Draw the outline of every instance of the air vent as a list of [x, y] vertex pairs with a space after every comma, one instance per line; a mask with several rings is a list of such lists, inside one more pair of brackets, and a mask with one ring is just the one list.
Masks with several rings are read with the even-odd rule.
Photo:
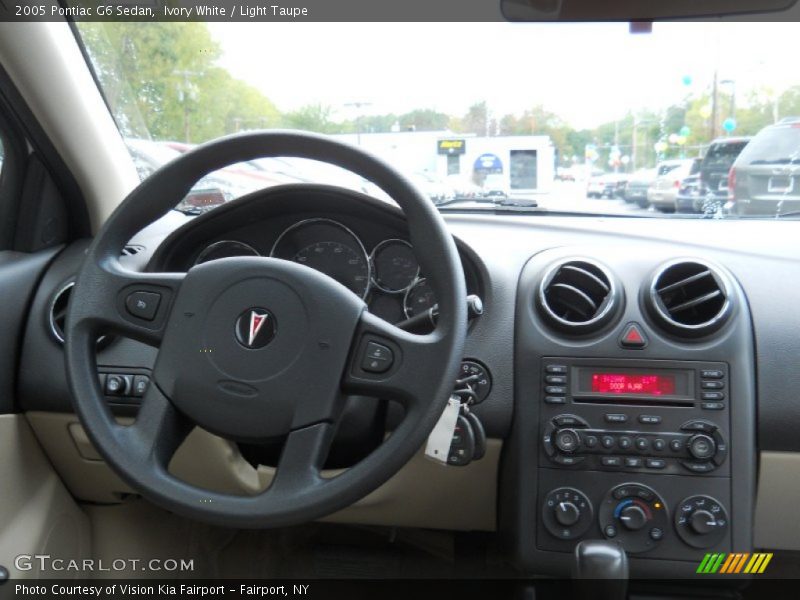
[[680, 261], [670, 263], [659, 270], [653, 279], [649, 289], [648, 306], [652, 315], [663, 328], [671, 333], [686, 337], [701, 337], [712, 333], [720, 328], [730, 315], [731, 307], [729, 287], [727, 281], [721, 273], [707, 264], [699, 261]]
[[585, 260], [570, 260], [554, 266], [543, 279], [539, 289], [538, 304], [541, 313], [551, 324], [560, 330], [575, 333], [588, 333], [598, 330], [612, 318], [617, 302], [617, 294], [613, 279], [607, 270], [596, 263]]
[[121, 256], [132, 256], [136, 255], [145, 250], [144, 246], [138, 245], [129, 245], [131, 244], [125, 246], [121, 252]]
[[[75, 281], [69, 281], [58, 290], [51, 301], [48, 313], [48, 323], [51, 334], [58, 343], [63, 345], [65, 340], [64, 330], [67, 313], [72, 290], [75, 284]], [[100, 336], [97, 341], [98, 346], [102, 345], [110, 339], [106, 336]]]

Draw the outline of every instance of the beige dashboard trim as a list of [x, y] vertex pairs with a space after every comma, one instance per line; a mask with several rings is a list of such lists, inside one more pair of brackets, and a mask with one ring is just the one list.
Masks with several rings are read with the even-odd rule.
[[800, 550], [800, 520], [793, 517], [800, 505], [800, 453], [764, 451], [760, 453], [760, 465], [754, 529], [754, 545], [759, 548], [790, 550]]
[[[490, 439], [485, 457], [465, 467], [446, 467], [426, 459], [421, 451], [400, 471], [382, 486], [352, 506], [325, 519], [332, 522], [458, 530], [495, 531], [498, 469], [502, 444], [500, 440]], [[102, 460], [91, 445], [75, 415], [49, 412], [28, 412], [26, 416], [41, 445], [70, 492], [79, 500], [102, 503], [117, 503], [133, 492]], [[217, 491], [235, 494], [253, 494], [267, 487], [274, 473], [273, 469], [261, 467], [257, 470], [244, 460], [235, 444], [196, 428], [176, 453], [170, 465], [170, 472], [187, 482]], [[335, 472], [322, 473], [332, 477]]]

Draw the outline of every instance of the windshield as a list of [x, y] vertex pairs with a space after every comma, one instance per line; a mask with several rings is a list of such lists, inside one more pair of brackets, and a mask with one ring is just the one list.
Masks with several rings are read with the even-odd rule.
[[[142, 178], [195, 145], [223, 135], [269, 128], [291, 128], [328, 134], [378, 155], [405, 173], [440, 210], [689, 218], [766, 218], [797, 212], [790, 190], [800, 190], [800, 173], [784, 174], [790, 179], [763, 183], [765, 188], [784, 190], [779, 203], [744, 185], [753, 177], [741, 178], [728, 190], [728, 170], [746, 156], [753, 164], [795, 164], [800, 151], [800, 127], [775, 125], [800, 114], [800, 78], [795, 67], [796, 23], [655, 23], [651, 32], [634, 33], [627, 23], [483, 23], [415, 24], [390, 23], [324, 24], [170, 22], [166, 23], [79, 22], [76, 27], [100, 86]], [[287, 183], [318, 182], [341, 186], [391, 202], [389, 197], [369, 181], [335, 167], [289, 157], [259, 159], [225, 168], [204, 178], [177, 208], [195, 214], [256, 190]], [[690, 177], [701, 168], [701, 158], [716, 169], [712, 192], [700, 203], [679, 196], [651, 204], [645, 185], [657, 186], [659, 176]]]

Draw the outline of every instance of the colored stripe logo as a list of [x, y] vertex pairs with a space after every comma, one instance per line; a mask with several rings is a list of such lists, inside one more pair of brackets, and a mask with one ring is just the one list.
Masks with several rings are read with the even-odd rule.
[[710, 553], [705, 555], [695, 573], [704, 574], [713, 574], [717, 573], [722, 574], [759, 574], [764, 572], [767, 566], [773, 557], [773, 553]]

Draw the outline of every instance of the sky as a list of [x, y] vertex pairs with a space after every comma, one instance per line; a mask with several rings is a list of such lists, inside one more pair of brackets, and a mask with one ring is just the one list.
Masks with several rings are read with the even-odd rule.
[[[743, 103], [748, 91], [762, 87], [780, 90], [800, 82], [797, 66], [797, 23], [702, 23], [656, 23], [651, 34], [630, 35], [627, 24], [423, 23], [212, 23], [208, 26], [224, 52], [219, 63], [237, 77], [257, 87], [284, 112], [317, 102], [331, 107], [337, 119], [355, 118], [357, 109], [364, 114], [404, 113], [417, 108], [430, 108], [461, 117], [474, 102], [487, 101], [492, 116], [499, 117], [541, 104], [561, 116], [575, 128], [588, 128], [623, 117], [630, 110], [663, 108], [709, 87], [716, 66], [720, 80], [734, 80], [738, 103]], [[356, 102], [370, 104], [360, 109], [345, 106]]]

